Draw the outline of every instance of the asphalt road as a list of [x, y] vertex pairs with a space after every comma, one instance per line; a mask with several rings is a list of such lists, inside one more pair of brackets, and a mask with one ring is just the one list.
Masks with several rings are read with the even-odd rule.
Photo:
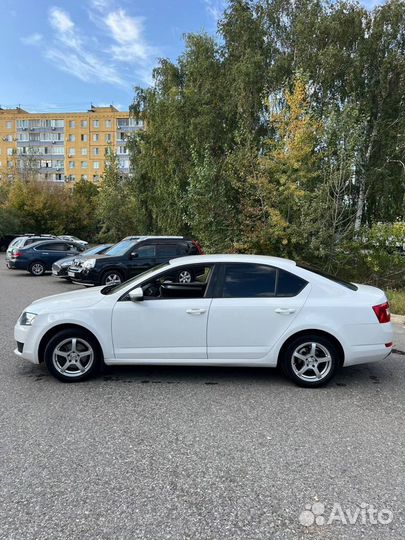
[[[66, 385], [50, 377], [44, 367], [31, 365], [14, 357], [13, 324], [22, 310], [32, 299], [76, 288], [48, 276], [35, 278], [26, 273], [6, 270], [1, 256], [0, 267], [0, 538], [25, 540], [148, 539], [236, 540], [321, 538], [326, 539], [399, 539], [405, 536], [405, 384], [404, 355], [398, 353], [382, 363], [344, 369], [329, 387], [317, 390], [301, 389], [288, 382], [276, 370], [170, 367], [114, 369], [87, 383]], [[361, 505], [392, 511], [392, 522], [371, 524]], [[313, 503], [318, 503], [318, 523], [307, 527], [299, 522], [300, 513]], [[347, 512], [354, 512], [357, 506], [363, 512], [354, 524], [347, 523]], [[307, 511], [300, 519], [308, 524], [315, 516]], [[390, 513], [379, 514], [382, 521], [390, 521]], [[329, 523], [334, 503], [334, 521]]]

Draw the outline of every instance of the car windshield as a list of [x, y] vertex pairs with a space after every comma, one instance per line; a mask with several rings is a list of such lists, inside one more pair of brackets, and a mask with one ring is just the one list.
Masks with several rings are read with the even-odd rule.
[[135, 245], [137, 241], [132, 239], [126, 239], [128, 240], [123, 240], [115, 245], [113, 246], [105, 252], [105, 255], [114, 256], [121, 256], [125, 254], [129, 249]]
[[358, 287], [354, 284], [332, 275], [325, 272], [316, 268], [304, 265], [298, 264], [296, 266], [304, 269], [310, 272], [314, 273], [332, 281], [341, 285], [351, 290], [356, 291], [358, 290]]
[[103, 245], [99, 245], [86, 250], [82, 252], [82, 254], [83, 256], [92, 255], [99, 253], [105, 246]]
[[105, 295], [116, 293], [120, 291], [133, 283], [138, 281], [142, 281], [150, 275], [157, 273], [157, 271], [163, 270], [171, 265], [168, 263], [164, 263], [154, 267], [148, 270], [125, 282], [118, 285], [109, 285], [103, 288], [100, 292]]

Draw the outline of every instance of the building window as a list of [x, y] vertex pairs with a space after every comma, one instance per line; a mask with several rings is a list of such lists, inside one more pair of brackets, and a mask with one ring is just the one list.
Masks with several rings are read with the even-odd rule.
[[74, 156], [75, 154], [75, 148], [69, 148], [69, 152], [68, 152], [70, 156]]
[[88, 165], [87, 161], [81, 161], [81, 168], [87, 168], [88, 166]]
[[7, 148], [7, 154], [8, 156], [12, 156], [13, 154], [13, 148]]
[[93, 140], [94, 142], [98, 142], [99, 140], [99, 134], [93, 134]]
[[10, 168], [14, 167], [13, 166], [13, 161], [8, 161], [7, 163], [7, 167]]
[[81, 150], [81, 154], [82, 156], [86, 156], [88, 155], [88, 151], [87, 148], [82, 148]]
[[74, 142], [75, 140], [75, 135], [71, 134], [68, 136], [68, 140], [71, 142]]
[[94, 161], [93, 164], [93, 168], [95, 169], [99, 169], [99, 161]]
[[99, 120], [93, 120], [93, 126], [94, 128], [98, 128], [99, 126]]
[[93, 177], [93, 182], [98, 182], [100, 177], [99, 176], [98, 174], [94, 174]]
[[98, 147], [94, 147], [93, 150], [93, 155], [99, 155], [99, 149]]
[[111, 134], [107, 133], [109, 134], [105, 134], [105, 142], [107, 143], [111, 142]]
[[85, 181], [89, 180], [88, 179], [88, 176], [86, 175], [81, 175], [81, 179]]
[[62, 174], [60, 173], [58, 173], [54, 176], [56, 177], [56, 181], [62, 181]]
[[107, 128], [111, 128], [112, 124], [112, 121], [110, 120], [105, 120], [105, 127]]
[[80, 125], [81, 125], [82, 128], [87, 128], [88, 124], [87, 120], [82, 120]]
[[75, 128], [75, 122], [74, 120], [70, 120], [69, 123], [69, 127], [71, 128]]
[[7, 121], [6, 124], [6, 128], [8, 129], [12, 129], [13, 127], [13, 122], [11, 121]]
[[75, 168], [75, 161], [69, 161], [69, 168], [71, 169]]
[[82, 142], [86, 142], [88, 139], [87, 134], [81, 134], [81, 140]]

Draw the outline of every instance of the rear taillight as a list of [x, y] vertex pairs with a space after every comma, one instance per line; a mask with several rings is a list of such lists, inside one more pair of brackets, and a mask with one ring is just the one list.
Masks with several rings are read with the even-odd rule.
[[192, 243], [196, 248], [197, 250], [200, 255], [204, 255], [204, 253], [202, 249], [198, 243], [197, 241], [193, 240], [192, 239]]
[[12, 254], [12, 257], [15, 258], [21, 257], [23, 255], [22, 253], [18, 251], [14, 251]]
[[379, 322], [380, 323], [385, 323], [390, 322], [390, 315], [389, 304], [390, 303], [386, 302], [385, 303], [374, 306], [373, 305], [373, 309], [376, 315]]

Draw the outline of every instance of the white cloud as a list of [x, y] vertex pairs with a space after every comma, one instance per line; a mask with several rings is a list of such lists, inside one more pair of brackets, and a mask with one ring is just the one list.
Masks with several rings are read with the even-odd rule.
[[42, 41], [43, 37], [41, 34], [37, 33], [34, 33], [30, 35], [25, 37], [22, 37], [21, 40], [24, 44], [31, 45], [37, 45]]
[[110, 50], [114, 58], [119, 61], [124, 62], [136, 63], [138, 61], [142, 62], [148, 59], [152, 51], [146, 42], [143, 36], [143, 20], [139, 17], [130, 17], [122, 8], [109, 13], [104, 17], [104, 22], [116, 44], [112, 45]]
[[[92, 35], [91, 28], [86, 28], [85, 32], [74, 22], [70, 14], [64, 9], [54, 6], [50, 8], [48, 21], [53, 34], [45, 37], [47, 45], [42, 47], [43, 54], [56, 68], [72, 75], [85, 82], [102, 82], [121, 87], [130, 87], [134, 82], [128, 80], [129, 64], [141, 80], [146, 84], [150, 84], [152, 68], [158, 53], [149, 45], [144, 37], [144, 18], [131, 16], [122, 8], [111, 9], [113, 0], [88, 0], [88, 6], [94, 10], [89, 12], [89, 20], [104, 32]], [[45, 38], [41, 34], [35, 33], [20, 40], [28, 45], [45, 43]]]
[[218, 22], [220, 18], [221, 18], [226, 6], [226, 0], [204, 0], [205, 5], [207, 10], [209, 14], [214, 20], [216, 22]]

